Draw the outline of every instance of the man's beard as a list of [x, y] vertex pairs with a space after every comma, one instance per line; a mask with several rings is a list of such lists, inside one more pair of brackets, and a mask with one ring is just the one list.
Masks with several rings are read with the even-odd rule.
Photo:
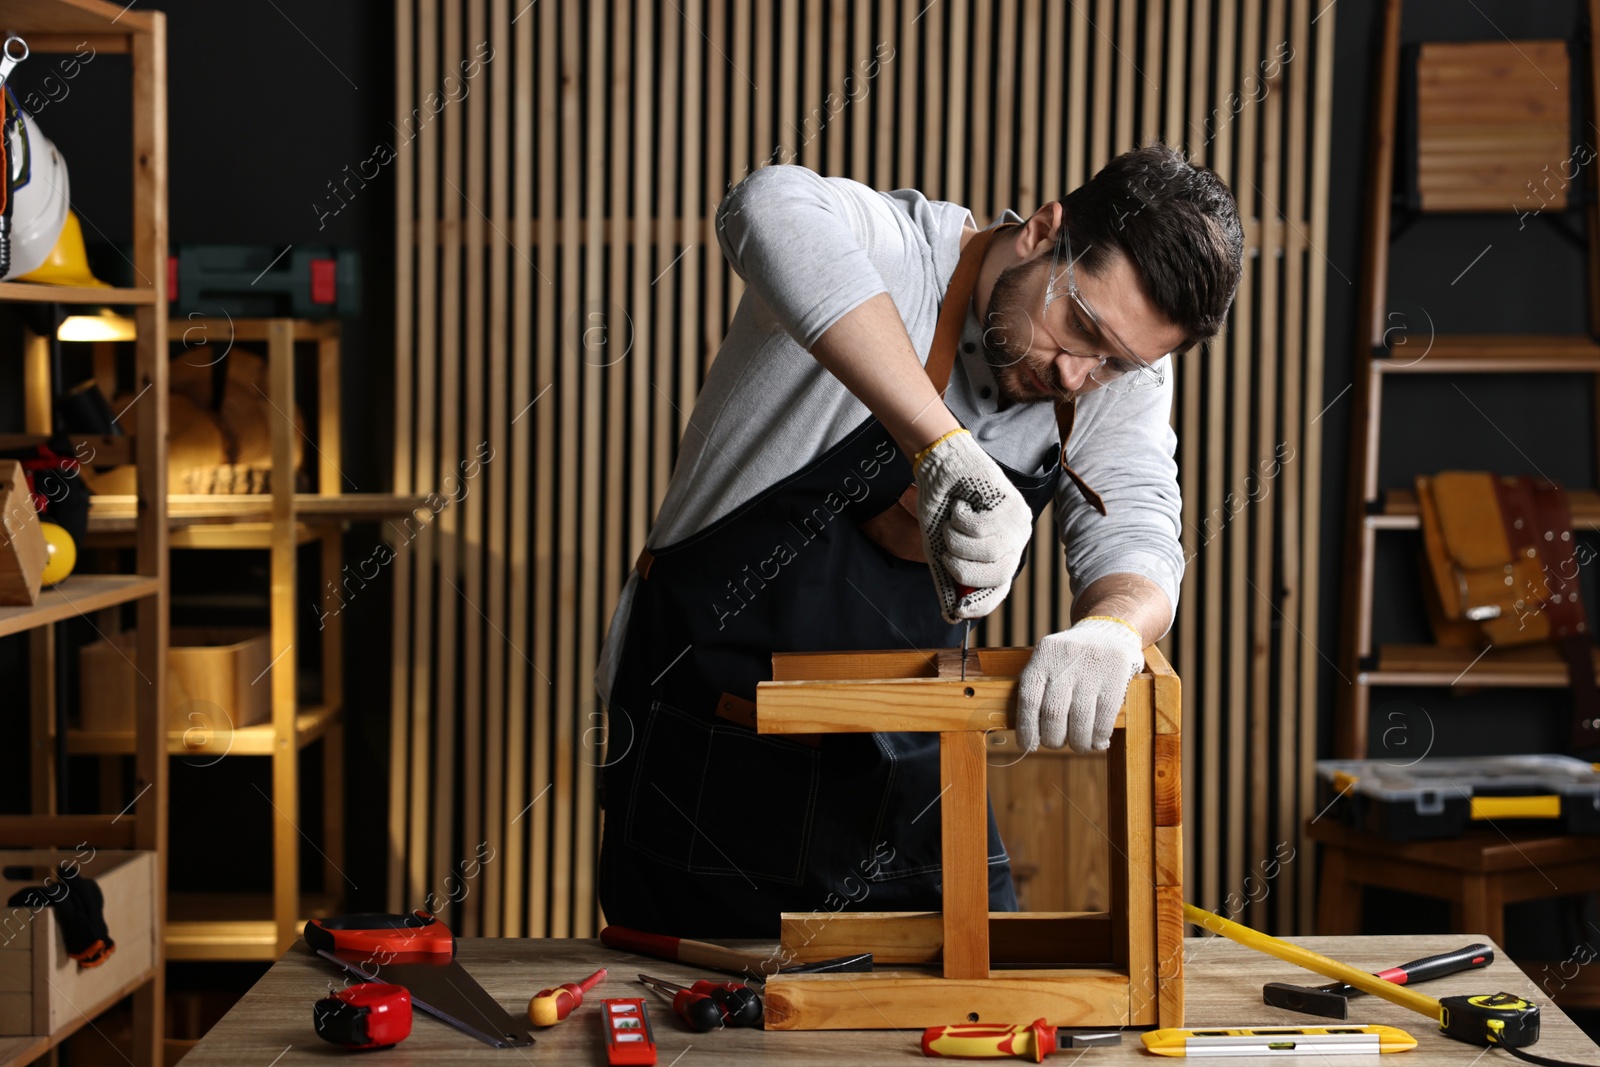
[[[1070, 394], [1061, 387], [1052, 363], [1029, 353], [1036, 332], [1025, 308], [1035, 298], [1028, 285], [1034, 274], [1048, 268], [1048, 262], [1041, 258], [1006, 268], [996, 280], [989, 299], [983, 338], [983, 355], [994, 373], [1001, 397], [1008, 403], [1023, 403], [1062, 399]], [[1043, 383], [1045, 389], [1042, 393], [1034, 375]]]

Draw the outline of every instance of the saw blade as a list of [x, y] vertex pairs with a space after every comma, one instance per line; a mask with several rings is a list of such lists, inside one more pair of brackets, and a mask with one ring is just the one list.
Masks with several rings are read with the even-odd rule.
[[536, 1041], [528, 1034], [525, 1023], [520, 1023], [484, 990], [458, 962], [430, 963], [393, 962], [380, 964], [371, 958], [354, 959], [319, 948], [318, 954], [350, 974], [370, 982], [387, 982], [403, 986], [410, 992], [412, 1004], [461, 1031], [497, 1048], [532, 1046]]

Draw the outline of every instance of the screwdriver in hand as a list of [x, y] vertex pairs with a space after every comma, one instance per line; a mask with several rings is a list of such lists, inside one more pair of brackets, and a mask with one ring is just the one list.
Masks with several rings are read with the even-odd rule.
[[705, 980], [696, 981], [692, 987], [685, 987], [640, 973], [639, 980], [660, 994], [672, 996], [674, 1012], [695, 1030], [702, 1032], [727, 1026], [744, 1027], [759, 1026], [762, 1019], [761, 997], [740, 982], [717, 983]]

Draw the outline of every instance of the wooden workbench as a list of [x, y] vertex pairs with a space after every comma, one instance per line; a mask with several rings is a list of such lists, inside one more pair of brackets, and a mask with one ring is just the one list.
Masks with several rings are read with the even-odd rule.
[[[361, 1055], [363, 1065], [543, 1064], [604, 1064], [594, 998], [639, 995], [638, 971], [683, 982], [709, 973], [612, 951], [591, 940], [461, 939], [457, 957], [487, 990], [520, 1016], [530, 995], [545, 987], [578, 980], [602, 965], [611, 972], [575, 1015], [553, 1029], [536, 1032], [537, 1045], [521, 1050], [495, 1050], [419, 1013], [411, 1037], [391, 1050]], [[348, 1055], [317, 1038], [312, 1031], [312, 1005], [338, 977], [332, 965], [306, 953], [303, 941], [289, 951], [183, 1061], [184, 1067], [291, 1067]], [[693, 1066], [711, 1057], [728, 1064], [772, 1063], [790, 1067], [833, 1067], [869, 1063], [904, 1063], [920, 1057], [920, 1032], [870, 1031], [771, 1032], [736, 1030], [698, 1034], [686, 1030], [660, 998], [650, 1007], [662, 1067]], [[1260, 987], [1269, 980], [1316, 984], [1324, 980], [1217, 937], [1186, 941], [1187, 1026], [1317, 1025], [1313, 1018], [1263, 1006]], [[1527, 996], [1541, 1004], [1542, 1037], [1533, 1052], [1600, 1066], [1600, 1049], [1541, 994], [1535, 983], [1499, 954], [1490, 968], [1432, 982], [1421, 988], [1437, 996], [1505, 990]], [[1385, 1002], [1362, 997], [1349, 1022], [1397, 1025], [1419, 1039], [1418, 1048], [1397, 1061], [1401, 1067], [1481, 1063], [1482, 1067], [1503, 1067], [1516, 1062], [1503, 1052], [1487, 1053], [1441, 1037], [1427, 1019]], [[1384, 938], [1310, 937], [1294, 939], [1306, 947], [1373, 971], [1487, 938], [1449, 934]], [[1072, 1063], [1087, 1055], [1091, 1064], [1163, 1062], [1144, 1052], [1137, 1032], [1128, 1032], [1121, 1047], [1059, 1053], [1049, 1062]], [[1352, 1065], [1376, 1063], [1374, 1056], [1316, 1059]]]

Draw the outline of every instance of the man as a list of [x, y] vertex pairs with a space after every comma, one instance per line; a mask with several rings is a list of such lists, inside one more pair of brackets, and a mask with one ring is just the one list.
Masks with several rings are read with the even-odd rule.
[[[1170, 627], [1183, 569], [1171, 409], [1172, 358], [1219, 332], [1237, 287], [1243, 240], [1235, 202], [1220, 178], [1155, 144], [1123, 155], [1065, 199], [979, 232], [966, 209], [907, 190], [885, 193], [788, 165], [761, 169], [728, 193], [716, 217], [721, 250], [748, 286], [693, 412], [658, 520], [615, 614], [596, 682], [610, 715], [600, 893], [608, 922], [680, 936], [775, 936], [781, 911], [937, 910], [940, 890], [939, 766], [936, 734], [877, 734], [762, 738], [749, 726], [757, 682], [769, 678], [771, 652], [954, 647], [967, 621], [988, 614], [1005, 598], [1043, 505], [1053, 495], [1074, 596], [1071, 629], [1043, 637], [1019, 683], [1018, 744], [1103, 750], [1143, 650]], [[1015, 911], [1009, 862], [989, 814], [991, 908]]]

